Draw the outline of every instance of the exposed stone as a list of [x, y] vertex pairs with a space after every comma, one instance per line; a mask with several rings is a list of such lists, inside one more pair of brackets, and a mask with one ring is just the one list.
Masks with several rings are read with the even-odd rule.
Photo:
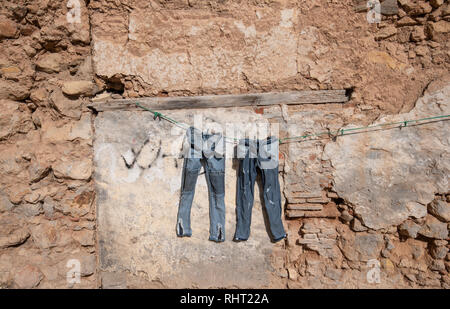
[[334, 199], [336, 199], [340, 197], [334, 192], [327, 192], [327, 197]]
[[96, 257], [94, 254], [91, 254], [87, 255], [83, 255], [80, 257], [77, 258], [80, 260], [81, 267], [81, 271], [80, 275], [83, 277], [89, 276], [93, 274], [95, 272], [96, 268]]
[[427, 214], [427, 208], [425, 205], [415, 202], [407, 202], [406, 205], [406, 207], [410, 213], [410, 216], [417, 219], [425, 217]]
[[31, 83], [27, 82], [26, 80], [22, 82], [22, 81], [18, 82], [9, 80], [1, 79], [0, 80], [0, 100], [2, 99], [19, 100], [25, 100], [30, 94]]
[[325, 204], [330, 202], [330, 199], [329, 199], [325, 197], [320, 197], [322, 198], [308, 198], [307, 201], [309, 203], [316, 203]]
[[425, 33], [424, 28], [420, 26], [416, 26], [411, 33], [411, 40], [414, 42], [418, 42], [423, 41], [426, 37]]
[[345, 234], [341, 234], [341, 236], [338, 240], [338, 245], [347, 259], [351, 261], [366, 261], [370, 259], [377, 258], [379, 255], [383, 246], [384, 241], [382, 236], [378, 234], [358, 233], [354, 234], [349, 231]]
[[14, 206], [10, 201], [6, 193], [4, 192], [0, 189], [0, 213], [11, 210]]
[[420, 272], [416, 275], [417, 283], [421, 286], [440, 287], [440, 280], [436, 277], [430, 277], [431, 273], [421, 272]]
[[443, 260], [439, 260], [436, 259], [432, 260], [430, 265], [430, 269], [433, 270], [441, 272], [446, 270], [445, 264]]
[[435, 246], [445, 246], [449, 243], [447, 242], [449, 241], [445, 240], [436, 239], [432, 241], [432, 244]]
[[426, 29], [430, 36], [434, 41], [445, 41], [445, 36], [449, 31], [450, 33], [450, 22], [449, 22], [443, 20], [436, 22], [429, 22]]
[[386, 1], [382, 1], [381, 4], [380, 13], [383, 15], [394, 15], [398, 14], [398, 9], [397, 0], [384, 0]]
[[15, 246], [22, 244], [29, 238], [30, 234], [27, 230], [23, 228], [19, 228], [19, 229], [13, 231], [8, 235], [0, 235], [0, 249], [3, 249], [8, 247]]
[[12, 38], [16, 37], [17, 32], [18, 28], [16, 23], [13, 21], [3, 16], [0, 16], [0, 39], [7, 38]]
[[54, 89], [51, 93], [49, 97], [50, 103], [57, 111], [63, 115], [74, 118], [79, 119], [81, 115], [81, 108], [82, 100], [72, 100], [63, 95], [62, 91], [59, 89]]
[[8, 271], [0, 269], [0, 288], [3, 289], [11, 288], [11, 287], [13, 284], [13, 278], [12, 280], [10, 271]]
[[[337, 218], [340, 214], [335, 205], [333, 204], [324, 205], [320, 204], [316, 205], [320, 205], [324, 208], [321, 210], [316, 209], [314, 210], [296, 210], [298, 209], [292, 210], [287, 210], [286, 213], [287, 217], [292, 218], [300, 218], [304, 217], [315, 218]], [[313, 206], [314, 208], [314, 204], [309, 204]], [[318, 207], [320, 206], [315, 206]]]
[[65, 199], [55, 207], [60, 211], [67, 215], [67, 214], [76, 217], [80, 217], [84, 216], [89, 213], [95, 197], [95, 193], [92, 191], [85, 191], [77, 194], [73, 197], [69, 197]]
[[323, 210], [323, 205], [319, 204], [315, 204], [304, 203], [300, 204], [289, 204], [287, 205], [287, 209], [291, 210], [295, 210], [312, 211], [319, 211]]
[[426, 14], [431, 12], [432, 11], [432, 7], [429, 2], [423, 1], [403, 0], [398, 1], [401, 5], [410, 16], [417, 16]]
[[90, 100], [93, 102], [99, 102], [107, 100], [112, 98], [111, 96], [112, 94], [108, 92], [105, 92], [98, 94]]
[[377, 32], [375, 38], [376, 40], [380, 40], [388, 38], [396, 34], [397, 33], [397, 29], [393, 26], [386, 26]]
[[40, 281], [44, 278], [42, 274], [38, 268], [32, 265], [27, 265], [21, 269], [16, 273], [14, 277], [14, 281], [18, 288], [25, 289], [30, 289], [35, 287], [39, 285]]
[[13, 101], [7, 100], [0, 100], [0, 107], [1, 111], [0, 118], [0, 140], [5, 139], [15, 134], [20, 133], [26, 133], [34, 128], [33, 122], [31, 120], [31, 114], [27, 111], [21, 111], [19, 108], [19, 103]]
[[327, 268], [324, 274], [325, 276], [326, 277], [332, 280], [337, 281], [342, 277], [342, 270], [333, 268]]
[[448, 202], [440, 200], [436, 200], [434, 201], [428, 205], [428, 212], [440, 220], [444, 222], [450, 222], [450, 206]]
[[405, 221], [405, 222], [401, 224], [398, 228], [399, 230], [399, 234], [410, 238], [416, 238], [421, 226], [412, 221]]
[[404, 16], [399, 20], [397, 22], [397, 26], [399, 27], [408, 26], [412, 26], [417, 25], [417, 21], [408, 16]]
[[65, 178], [77, 180], [87, 180], [91, 177], [92, 171], [92, 162], [89, 158], [75, 159], [69, 161], [66, 157], [60, 161], [52, 166], [54, 174], [57, 178]]
[[91, 96], [95, 94], [96, 90], [96, 86], [92, 81], [84, 80], [80, 80], [76, 81], [65, 81], [62, 87], [62, 92], [67, 95], [70, 96], [81, 96], [79, 95], [87, 96]]
[[428, 216], [424, 224], [419, 231], [418, 234], [422, 235], [429, 238], [438, 239], [446, 239], [448, 236], [447, 224], [441, 222], [437, 219], [431, 216]]
[[36, 63], [36, 68], [41, 71], [48, 73], [55, 73], [60, 72], [63, 61], [62, 55], [58, 53], [46, 53], [39, 57], [39, 58]]
[[8, 188], [9, 193], [9, 197], [10, 201], [14, 204], [19, 204], [22, 200], [24, 196], [31, 192], [30, 188], [26, 185], [22, 184], [17, 184], [19, 185], [15, 185]]
[[35, 226], [31, 228], [31, 236], [33, 241], [39, 248], [43, 249], [47, 249], [52, 248], [56, 246], [58, 241], [58, 236], [61, 232], [55, 228], [53, 223], [46, 224], [42, 224]]
[[312, 259], [307, 259], [306, 262], [306, 273], [310, 276], [314, 277], [318, 277], [322, 276], [325, 269], [323, 268], [325, 268], [322, 261], [320, 259], [314, 258]]
[[[402, 70], [405, 66], [405, 64], [400, 62], [385, 52], [374, 50], [376, 51], [370, 51], [367, 55], [367, 60], [370, 62], [385, 65], [394, 70]], [[409, 33], [407, 39], [409, 40]]]
[[57, 280], [58, 276], [58, 271], [57, 267], [53, 265], [51, 266], [44, 265], [40, 265], [40, 270], [43, 274], [46, 280], [50, 281]]
[[30, 203], [26, 203], [18, 206], [14, 209], [14, 212], [19, 213], [21, 213], [28, 217], [32, 217], [40, 215], [42, 212], [43, 214], [42, 204], [40, 203], [33, 203], [35, 204]]
[[44, 213], [47, 218], [52, 218], [54, 214], [55, 208], [55, 204], [54, 200], [50, 197], [46, 197], [44, 200], [43, 207], [42, 205]]
[[432, 245], [430, 249], [430, 252], [431, 256], [435, 259], [444, 259], [449, 251], [449, 249], [445, 246], [440, 246]]
[[41, 160], [33, 160], [31, 164], [28, 169], [28, 172], [30, 177], [30, 181], [31, 183], [36, 182], [38, 182], [49, 174], [51, 167], [50, 165], [45, 163], [45, 161]]
[[40, 194], [36, 191], [32, 191], [31, 193], [24, 196], [24, 201], [30, 203], [34, 204], [38, 202], [40, 197]]
[[101, 275], [101, 285], [103, 289], [123, 289], [127, 288], [127, 276], [125, 272], [102, 272]]
[[316, 80], [320, 83], [329, 83], [331, 79], [332, 75], [332, 70], [330, 66], [322, 64], [323, 65], [311, 65], [310, 72], [310, 77]]
[[344, 210], [343, 212], [342, 210], [340, 217], [343, 221], [347, 223], [353, 220], [353, 216], [346, 210]]
[[87, 113], [82, 115], [79, 121], [74, 123], [70, 128], [69, 134], [68, 135], [68, 139], [71, 140], [79, 139], [88, 140], [88, 141], [92, 140], [92, 134], [91, 115]]
[[428, 55], [429, 54], [429, 50], [428, 50], [427, 46], [423, 45], [418, 45], [420, 46], [416, 46], [415, 50], [414, 50], [417, 56], [421, 56], [424, 57]]
[[367, 227], [363, 226], [359, 220], [355, 218], [351, 221], [351, 222], [350, 226], [353, 231], [358, 232], [362, 232], [367, 230]]
[[290, 280], [296, 281], [298, 278], [298, 271], [296, 269], [292, 268], [288, 268], [288, 276]]
[[447, 2], [447, 4], [442, 6], [443, 10], [442, 11], [442, 16], [446, 16], [450, 15], [450, 6]]
[[9, 76], [14, 76], [19, 73], [21, 73], [21, 69], [19, 67], [15, 66], [6, 66], [8, 67], [4, 67], [0, 68], [0, 74], [6, 77]]
[[94, 240], [94, 232], [89, 230], [80, 230], [82, 231], [77, 231], [73, 232], [72, 237], [83, 246], [93, 246], [95, 245]]
[[48, 97], [48, 93], [46, 89], [44, 88], [39, 88], [34, 90], [33, 90], [30, 95], [30, 99], [36, 104], [39, 106], [45, 106], [45, 102], [47, 101]]
[[[301, 198], [305, 199], [310, 198], [320, 198], [322, 197], [322, 193], [320, 191], [318, 192], [293, 192], [289, 190], [288, 191], [288, 196], [290, 196], [294, 198]], [[295, 189], [296, 188], [291, 188], [291, 190]]]
[[80, 16], [79, 22], [69, 23], [68, 26], [68, 31], [70, 36], [70, 40], [75, 44], [90, 44], [90, 34], [89, 13], [87, 10], [85, 2], [81, 1], [79, 6], [80, 12]]
[[430, 3], [433, 8], [437, 8], [441, 6], [444, 2], [444, 0], [430, 0]]

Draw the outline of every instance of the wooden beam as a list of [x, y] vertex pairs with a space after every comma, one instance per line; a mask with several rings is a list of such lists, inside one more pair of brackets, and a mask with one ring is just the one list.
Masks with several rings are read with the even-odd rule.
[[146, 97], [131, 99], [118, 99], [92, 103], [87, 106], [97, 112], [117, 110], [140, 110], [135, 103], [138, 102], [143, 106], [152, 109], [162, 110], [185, 109], [196, 109], [226, 107], [261, 106], [284, 104], [308, 104], [331, 103], [343, 103], [349, 100], [346, 90], [320, 90], [316, 91], [297, 91], [274, 93], [276, 92], [251, 94], [229, 95], [189, 96], [181, 97]]

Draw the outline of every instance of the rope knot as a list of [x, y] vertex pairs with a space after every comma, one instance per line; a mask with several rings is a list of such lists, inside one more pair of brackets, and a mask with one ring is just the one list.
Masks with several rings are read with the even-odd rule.
[[162, 114], [158, 112], [154, 112], [154, 116], [153, 119], [156, 120], [156, 119], [161, 120], [161, 118]]

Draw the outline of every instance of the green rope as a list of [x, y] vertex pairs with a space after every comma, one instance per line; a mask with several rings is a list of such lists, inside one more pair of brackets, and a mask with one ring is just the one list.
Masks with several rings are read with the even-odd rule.
[[140, 103], [136, 102], [135, 101], [136, 106], [137, 106], [143, 109], [152, 113], [153, 113], [155, 121], [157, 119], [164, 119], [174, 124], [186, 129], [189, 126], [185, 124], [177, 121], [159, 112], [153, 110], [141, 105]]
[[[363, 127], [351, 128], [345, 129], [341, 129], [335, 132], [330, 132], [330, 131], [308, 134], [300, 136], [296, 136], [279, 139], [280, 143], [284, 143], [287, 141], [295, 140], [304, 139], [312, 137], [317, 137], [323, 135], [343, 136], [344, 135], [349, 135], [344, 132], [349, 132], [375, 128], [388, 126], [393, 125], [399, 125], [405, 127], [410, 123], [416, 123], [422, 121], [441, 119], [450, 117], [450, 113], [449, 115], [444, 115], [429, 117], [418, 119], [401, 121], [395, 122], [385, 123]], [[154, 119], [164, 119], [168, 121], [185, 129], [189, 127], [189, 125], [179, 122], [165, 115], [141, 105], [137, 102], [135, 102], [136, 106], [137, 106], [154, 114]], [[225, 139], [232, 140], [235, 142], [239, 140], [238, 138], [231, 138], [224, 136]]]
[[356, 131], [365, 129], [369, 129], [388, 126], [393, 125], [402, 125], [406, 127], [408, 123], [416, 123], [422, 121], [440, 119], [445, 118], [449, 118], [450, 115], [441, 115], [439, 116], [427, 117], [425, 118], [410, 120], [395, 122], [385, 123], [374, 125], [363, 127], [351, 128], [345, 129], [341, 129], [335, 132], [321, 132], [312, 134], [308, 134], [301, 136], [296, 136], [280, 139], [280, 143], [284, 143], [282, 142], [289, 140], [303, 139], [311, 137], [315, 137], [323, 135], [334, 135], [336, 136], [340, 134], [341, 136], [349, 134], [344, 134], [344, 132]]

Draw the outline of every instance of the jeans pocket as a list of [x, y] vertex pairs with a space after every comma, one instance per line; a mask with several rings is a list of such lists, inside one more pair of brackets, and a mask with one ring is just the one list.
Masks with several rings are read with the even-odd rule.
[[210, 174], [210, 179], [212, 188], [214, 193], [217, 194], [224, 194], [225, 190], [225, 177], [224, 172], [216, 171], [211, 171]]

